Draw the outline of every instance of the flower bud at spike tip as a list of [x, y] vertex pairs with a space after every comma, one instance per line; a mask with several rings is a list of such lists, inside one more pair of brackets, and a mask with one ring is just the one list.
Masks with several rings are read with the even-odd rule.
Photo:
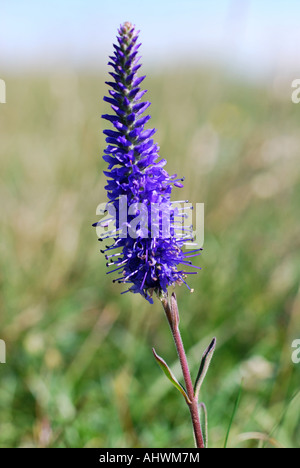
[[[103, 158], [108, 165], [108, 171], [104, 172], [108, 179], [106, 187], [109, 201], [106, 208], [113, 207], [116, 214], [114, 219], [106, 221], [108, 230], [102, 240], [111, 238], [112, 242], [104, 252], [110, 251], [110, 265], [113, 269], [107, 273], [119, 272], [116, 282], [129, 284], [127, 292], [139, 293], [152, 303], [152, 296], [154, 292], [160, 297], [167, 296], [168, 286], [186, 283], [186, 267], [193, 267], [188, 257], [182, 250], [185, 244], [193, 241], [190, 235], [178, 236], [178, 218], [181, 219], [171, 199], [173, 187], [182, 187], [181, 179], [174, 175], [170, 176], [164, 168], [166, 160], [159, 160], [159, 148], [152, 138], [155, 132], [144, 128], [150, 117], [142, 115], [151, 104], [141, 100], [146, 91], [141, 90], [140, 85], [145, 77], [136, 75], [140, 67], [138, 53], [141, 44], [138, 43], [138, 32], [128, 20], [119, 29], [117, 39], [118, 43], [114, 47], [114, 54], [110, 58], [109, 64], [113, 69], [110, 74], [114, 81], [106, 82], [110, 88], [108, 97], [103, 99], [110, 104], [114, 114], [101, 115], [115, 127], [105, 131], [107, 145]], [[148, 217], [148, 224], [136, 231], [137, 237], [130, 236], [130, 229], [134, 224], [136, 214], [131, 214], [130, 209], [137, 203], [142, 204]], [[162, 235], [161, 232], [166, 211], [170, 219], [170, 231], [169, 236]], [[123, 196], [126, 200], [128, 215], [126, 221], [122, 221], [120, 206]], [[153, 205], [163, 207], [153, 221]], [[199, 254], [200, 249], [193, 252], [193, 256]], [[170, 312], [174, 315], [172, 311], [172, 298]], [[112, 253], [116, 248], [116, 254]]]

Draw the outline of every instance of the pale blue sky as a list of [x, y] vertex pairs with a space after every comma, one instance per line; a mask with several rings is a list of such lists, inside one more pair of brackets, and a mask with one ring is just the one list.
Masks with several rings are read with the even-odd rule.
[[45, 69], [57, 66], [71, 66], [87, 68], [105, 66], [112, 49], [111, 45], [115, 38], [117, 28], [121, 22], [128, 20], [136, 24], [141, 31], [143, 62], [147, 64], [167, 64], [184, 60], [194, 64], [208, 61], [225, 63], [229, 67], [239, 67], [251, 73], [263, 73], [271, 70], [292, 68], [299, 69], [300, 27], [299, 29], [300, 7], [300, 0], [138, 0], [59, 0], [2, 0], [0, 26], [0, 66], [5, 70], [10, 68]]

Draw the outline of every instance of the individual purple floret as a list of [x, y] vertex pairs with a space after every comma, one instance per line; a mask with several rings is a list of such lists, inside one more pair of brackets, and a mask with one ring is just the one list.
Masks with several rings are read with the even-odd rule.
[[[185, 215], [170, 201], [173, 187], [183, 187], [182, 183], [183, 179], [178, 179], [176, 175], [171, 176], [163, 169], [167, 161], [163, 159], [157, 162], [159, 149], [152, 139], [156, 129], [144, 129], [151, 116], [142, 116], [151, 103], [141, 100], [147, 90], [141, 90], [140, 85], [146, 76], [137, 77], [137, 73], [140, 67], [138, 53], [138, 31], [127, 21], [119, 30], [118, 45], [114, 45], [115, 52], [108, 64], [114, 69], [110, 74], [114, 81], [106, 82], [110, 87], [109, 96], [103, 99], [110, 104], [114, 114], [101, 116], [113, 124], [114, 130], [105, 130], [107, 146], [103, 158], [108, 164], [108, 171], [103, 172], [109, 179], [106, 188], [109, 200], [106, 210], [115, 212], [115, 216], [111, 218], [111, 231], [98, 240], [112, 238], [114, 243], [104, 250], [109, 266], [113, 267], [109, 273], [119, 272], [118, 278], [113, 281], [131, 285], [127, 291], [141, 294], [152, 303], [153, 291], [160, 295], [167, 293], [168, 286], [185, 283], [186, 272], [180, 266], [192, 265], [187, 258], [199, 253], [198, 250], [184, 254], [182, 248], [185, 243], [194, 240], [191, 238], [192, 226], [185, 235], [177, 235], [178, 229], [177, 224]], [[135, 237], [129, 235], [137, 215], [141, 215], [142, 211], [147, 222], [138, 224]], [[167, 212], [170, 221], [169, 236], [162, 235], [162, 226]], [[126, 204], [127, 219], [120, 221], [125, 217], [120, 212], [123, 199]], [[101, 226], [101, 222], [94, 225]]]

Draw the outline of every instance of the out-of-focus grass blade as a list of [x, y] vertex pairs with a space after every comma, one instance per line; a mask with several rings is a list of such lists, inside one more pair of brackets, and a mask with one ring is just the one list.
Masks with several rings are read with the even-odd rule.
[[183, 395], [186, 400], [188, 404], [192, 404], [185, 390], [178, 381], [164, 360], [159, 356], [157, 354], [154, 348], [152, 350], [155, 358], [161, 368], [167, 377], [173, 384], [181, 393]]
[[284, 446], [274, 438], [270, 437], [267, 434], [254, 432], [252, 433], [247, 433], [241, 434], [237, 437], [239, 442], [244, 442], [252, 440], [257, 440], [261, 442], [266, 442], [273, 446], [277, 448], [284, 448]]
[[232, 414], [231, 418], [227, 432], [224, 445], [224, 448], [227, 448], [227, 445], [231, 428], [236, 414], [238, 409], [242, 393], [243, 388], [242, 387], [242, 382], [241, 382], [239, 390], [235, 403]]
[[[285, 420], [288, 420], [290, 425], [291, 423], [291, 413], [296, 416], [296, 418], [294, 424], [294, 431], [297, 425], [298, 426], [299, 415], [300, 401], [300, 392], [298, 391], [287, 403], [285, 407], [279, 420], [273, 428], [271, 432], [268, 434], [269, 440], [276, 441], [272, 436], [276, 431], [280, 430], [281, 426], [283, 425]], [[263, 447], [264, 449], [264, 444]]]

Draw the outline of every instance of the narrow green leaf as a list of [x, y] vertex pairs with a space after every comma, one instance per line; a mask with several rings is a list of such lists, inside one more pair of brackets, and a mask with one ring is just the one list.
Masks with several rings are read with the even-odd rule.
[[241, 383], [237, 397], [235, 403], [233, 410], [233, 411], [229, 425], [226, 436], [224, 446], [225, 450], [227, 447], [227, 445], [231, 428], [239, 405], [242, 393], [242, 387], [243, 381], [241, 381]]
[[164, 360], [159, 356], [157, 354], [154, 348], [152, 350], [155, 358], [161, 368], [167, 377], [173, 384], [181, 393], [184, 397], [187, 403], [191, 405], [191, 402], [185, 390], [182, 386], [178, 381]]
[[199, 410], [200, 422], [203, 435], [205, 448], [208, 448], [208, 420], [207, 411], [206, 407], [204, 403], [200, 403], [198, 406]]
[[202, 357], [199, 369], [194, 388], [194, 393], [197, 400], [198, 400], [200, 389], [201, 387], [209, 367], [216, 345], [216, 338], [214, 338], [209, 346], [204, 353]]

